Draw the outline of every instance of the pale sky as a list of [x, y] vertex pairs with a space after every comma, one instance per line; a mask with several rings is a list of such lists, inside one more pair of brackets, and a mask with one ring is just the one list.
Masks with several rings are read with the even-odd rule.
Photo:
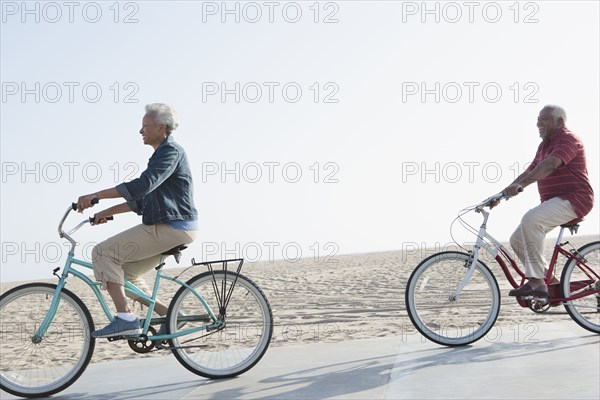
[[[68, 249], [55, 230], [66, 207], [79, 196], [104, 189], [139, 176], [152, 152], [138, 134], [146, 103], [165, 102], [176, 107], [181, 122], [173, 137], [186, 148], [193, 169], [200, 234], [183, 259], [207, 260], [235, 256], [256, 260], [313, 258], [316, 266], [344, 254], [444, 246], [451, 241], [449, 227], [459, 210], [500, 191], [528, 166], [540, 141], [535, 124], [538, 112], [546, 104], [559, 104], [567, 110], [567, 126], [580, 136], [586, 146], [590, 179], [599, 198], [599, 5], [598, 1], [474, 2], [368, 2], [364, 1], [252, 2], [40, 2], [2, 1], [1, 36], [1, 232], [2, 254], [0, 277], [2, 281], [50, 278], [52, 269], [63, 264]], [[529, 186], [524, 193], [495, 209], [489, 221], [489, 230], [498, 240], [507, 240], [525, 211], [539, 203], [536, 186]], [[140, 222], [139, 216], [119, 214], [113, 223], [80, 230], [80, 256], [88, 260], [93, 244]], [[580, 228], [581, 236], [600, 232], [599, 200]], [[118, 202], [105, 200], [87, 215]], [[473, 239], [458, 229], [455, 236], [464, 241]], [[78, 214], [69, 220], [72, 227], [83, 218]]]

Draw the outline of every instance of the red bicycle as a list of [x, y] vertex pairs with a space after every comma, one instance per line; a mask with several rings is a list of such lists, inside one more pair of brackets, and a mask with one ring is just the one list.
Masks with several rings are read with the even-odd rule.
[[[465, 209], [456, 218], [478, 235], [473, 250], [465, 252], [448, 251], [435, 254], [425, 259], [417, 266], [408, 280], [405, 298], [408, 314], [416, 329], [431, 341], [448, 346], [460, 346], [475, 342], [485, 336], [493, 326], [499, 314], [500, 306], [500, 290], [495, 277], [488, 266], [481, 260], [480, 253], [483, 248], [499, 264], [506, 278], [515, 289], [526, 281], [525, 275], [511, 256], [508, 250], [487, 232], [487, 223], [490, 212], [483, 208], [505, 198], [501, 192], [476, 205]], [[537, 312], [544, 312], [548, 307], [563, 305], [574, 321], [585, 329], [600, 334], [600, 241], [593, 242], [576, 249], [568, 241], [562, 242], [565, 228], [576, 234], [579, 224], [570, 224], [561, 226], [545, 279], [549, 292], [549, 298], [517, 297], [518, 303], [523, 307], [528, 307]], [[483, 222], [477, 232], [461, 218], [472, 211], [482, 214]], [[556, 276], [558, 257], [563, 255], [566, 259], [559, 281]]]

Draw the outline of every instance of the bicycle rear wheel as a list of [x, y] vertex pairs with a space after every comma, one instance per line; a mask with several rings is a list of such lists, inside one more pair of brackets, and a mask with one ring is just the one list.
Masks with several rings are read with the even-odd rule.
[[600, 333], [600, 294], [592, 291], [600, 289], [600, 242], [594, 242], [583, 246], [578, 251], [579, 257], [584, 260], [585, 266], [577, 262], [574, 258], [570, 258], [563, 269], [561, 280], [561, 293], [563, 298], [568, 298], [580, 294], [590, 293], [589, 295], [569, 301], [564, 304], [565, 309], [575, 322], [586, 330], [596, 333]]
[[14, 288], [0, 297], [0, 344], [1, 348], [0, 365], [0, 387], [11, 394], [24, 397], [39, 397], [46, 396], [62, 391], [76, 381], [86, 368], [92, 356], [96, 341], [89, 335], [94, 328], [91, 315], [81, 300], [70, 291], [63, 289], [60, 294], [60, 304], [56, 315], [45, 336], [38, 343], [33, 337], [37, 329], [46, 316], [55, 295], [56, 284], [31, 283]]
[[487, 266], [479, 261], [470, 280], [457, 298], [453, 300], [453, 294], [464, 278], [472, 261], [468, 254], [453, 252], [443, 252], [428, 257], [416, 267], [408, 281], [405, 298], [408, 315], [418, 331], [431, 341], [445, 346], [461, 346], [477, 341], [487, 334], [496, 321], [500, 307], [500, 293], [496, 279]]
[[[232, 377], [244, 373], [255, 365], [262, 357], [270, 344], [273, 328], [273, 320], [271, 308], [263, 292], [249, 278], [229, 272], [215, 271], [214, 275], [210, 272], [206, 272], [191, 279], [186, 283], [198, 293], [202, 295], [210, 307], [225, 324], [221, 329], [204, 330], [169, 340], [172, 351], [178, 361], [193, 373], [212, 379]], [[167, 317], [169, 334], [207, 325], [213, 322], [208, 316], [206, 310], [194, 293], [186, 287], [182, 287], [175, 295], [170, 305]], [[226, 308], [222, 310], [218, 296], [222, 293], [227, 293], [235, 281], [235, 285]]]

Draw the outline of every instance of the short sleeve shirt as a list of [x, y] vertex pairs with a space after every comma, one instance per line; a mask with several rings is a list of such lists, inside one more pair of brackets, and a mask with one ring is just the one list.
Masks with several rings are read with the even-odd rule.
[[542, 203], [556, 196], [566, 200], [571, 203], [578, 218], [582, 218], [590, 212], [593, 207], [594, 195], [588, 176], [584, 146], [580, 139], [568, 129], [564, 128], [549, 139], [540, 143], [534, 160], [527, 170], [531, 170], [542, 161], [552, 155], [562, 160], [562, 165], [555, 170], [552, 174], [538, 181], [538, 189]]

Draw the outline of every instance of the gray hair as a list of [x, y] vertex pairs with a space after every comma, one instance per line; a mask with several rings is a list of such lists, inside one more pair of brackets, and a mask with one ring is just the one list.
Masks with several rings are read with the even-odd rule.
[[166, 104], [160, 103], [153, 103], [145, 106], [145, 112], [153, 117], [154, 121], [159, 124], [164, 124], [166, 127], [166, 132], [169, 136], [179, 125], [178, 118], [174, 109], [174, 108]]
[[564, 123], [565, 121], [566, 123], [566, 114], [565, 110], [561, 107], [556, 105], [547, 105], [543, 108], [546, 109], [550, 109], [552, 115], [555, 119], [562, 118]]

